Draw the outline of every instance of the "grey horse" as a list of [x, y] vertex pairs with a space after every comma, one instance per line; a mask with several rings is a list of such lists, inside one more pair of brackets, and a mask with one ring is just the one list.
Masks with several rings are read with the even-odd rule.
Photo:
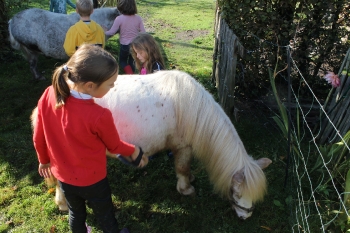
[[[13, 48], [22, 51], [25, 57], [28, 61], [30, 65], [30, 69], [35, 79], [45, 79], [37, 69], [38, 56], [40, 54], [57, 59], [67, 60], [68, 58], [63, 47], [66, 33], [72, 25], [79, 21], [79, 16], [77, 13], [67, 14], [60, 14], [37, 8], [32, 8], [20, 12], [13, 16], [9, 21], [9, 39]], [[90, 18], [102, 26], [109, 29], [112, 25], [116, 17], [120, 14], [117, 8], [99, 8], [94, 10], [94, 11]], [[110, 37], [106, 37], [107, 40]]]

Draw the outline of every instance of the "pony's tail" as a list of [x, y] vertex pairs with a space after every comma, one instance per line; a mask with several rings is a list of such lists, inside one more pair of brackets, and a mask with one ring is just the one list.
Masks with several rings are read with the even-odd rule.
[[35, 126], [36, 126], [38, 111], [37, 107], [35, 107], [32, 112], [31, 116], [30, 117], [32, 130], [34, 131]]
[[53, 187], [57, 185], [57, 179], [51, 174], [52, 175], [48, 178], [45, 178], [45, 181], [48, 187]]
[[21, 46], [19, 42], [13, 37], [11, 29], [11, 25], [12, 19], [10, 19], [8, 23], [9, 27], [8, 25], [9, 36], [9, 40], [12, 48], [17, 49], [15, 50], [20, 50], [20, 46]]

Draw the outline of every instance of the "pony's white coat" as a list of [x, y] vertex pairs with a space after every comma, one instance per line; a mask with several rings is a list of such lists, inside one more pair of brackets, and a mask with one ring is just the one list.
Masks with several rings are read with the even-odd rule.
[[[177, 185], [177, 190], [184, 195], [190, 195], [194, 193], [194, 188], [190, 183], [194, 178], [190, 171], [190, 162], [193, 155], [205, 165], [211, 182], [218, 193], [234, 202], [233, 206], [238, 216], [244, 219], [250, 216], [253, 203], [262, 199], [266, 191], [266, 179], [262, 169], [268, 166], [271, 161], [265, 158], [255, 160], [248, 155], [233, 125], [221, 107], [205, 89], [194, 79], [188, 74], [178, 71], [160, 71], [149, 75], [119, 75], [114, 87], [102, 99], [95, 99], [96, 103], [111, 110], [117, 128], [121, 138], [126, 141], [142, 147], [147, 157], [161, 150], [171, 149], [174, 155], [175, 168], [178, 180]], [[63, 194], [56, 192], [56, 203], [64, 202]], [[61, 205], [60, 209], [66, 208]]]
[[170, 149], [174, 152], [176, 170], [178, 179], [178, 191], [184, 194], [190, 194], [195, 190], [189, 183], [192, 178], [189, 169], [190, 158], [193, 153], [206, 167], [211, 181], [216, 191], [226, 197], [232, 199], [233, 175], [240, 172], [244, 173], [244, 182], [239, 184], [240, 188], [239, 198], [246, 207], [251, 207], [252, 203], [262, 199], [266, 191], [266, 179], [261, 167], [253, 158], [248, 155], [239, 136], [230, 120], [220, 106], [213, 98], [199, 83], [186, 73], [175, 71], [160, 71], [154, 74], [146, 75], [119, 75], [115, 87], [101, 99], [96, 99], [97, 103], [111, 110], [122, 139], [142, 147], [148, 156], [164, 149]]
[[[37, 8], [31, 8], [22, 11], [14, 15], [9, 21], [9, 38], [11, 45], [14, 49], [21, 50], [26, 58], [30, 62], [31, 71], [36, 79], [42, 78], [40, 73], [36, 69], [37, 62], [39, 54], [58, 59], [67, 60], [68, 58], [63, 47], [66, 33], [72, 25], [79, 21], [80, 17], [77, 13], [68, 14], [60, 14]], [[108, 29], [112, 26], [115, 19], [119, 14], [118, 8], [98, 8], [100, 9], [95, 9], [90, 18]]]

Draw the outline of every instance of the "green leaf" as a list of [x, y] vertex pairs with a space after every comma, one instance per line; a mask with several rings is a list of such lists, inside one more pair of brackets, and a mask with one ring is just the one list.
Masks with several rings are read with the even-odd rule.
[[273, 201], [275, 205], [279, 207], [283, 207], [283, 205], [279, 200], [275, 200]]
[[285, 137], [287, 137], [288, 132], [287, 131], [286, 127], [278, 116], [273, 116], [275, 117], [272, 117], [274, 121], [275, 121]]
[[345, 189], [344, 202], [347, 209], [349, 209], [350, 205], [350, 193], [349, 195], [350, 191], [350, 170], [348, 170], [345, 182]]

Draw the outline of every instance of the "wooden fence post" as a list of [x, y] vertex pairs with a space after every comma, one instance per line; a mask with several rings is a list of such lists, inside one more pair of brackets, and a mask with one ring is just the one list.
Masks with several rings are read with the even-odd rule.
[[239, 40], [229, 27], [226, 22], [219, 14], [220, 11], [217, 9], [216, 15], [215, 26], [215, 41], [213, 59], [213, 65], [212, 80], [215, 84], [218, 90], [219, 96], [219, 102], [228, 116], [231, 118], [234, 110], [234, 93], [235, 85], [236, 69], [238, 57], [236, 56], [240, 55], [243, 59], [245, 51]]

